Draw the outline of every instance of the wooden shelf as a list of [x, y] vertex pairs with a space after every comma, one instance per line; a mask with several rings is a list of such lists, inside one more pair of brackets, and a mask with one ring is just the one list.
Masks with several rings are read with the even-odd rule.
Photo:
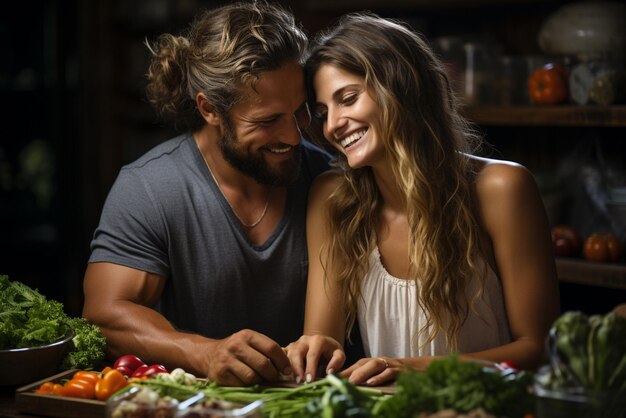
[[340, 1], [332, 0], [306, 0], [304, 3], [307, 7], [313, 10], [326, 12], [340, 10], [363, 10], [368, 9], [407, 10], [412, 11], [424, 8], [443, 8], [462, 7], [467, 8], [485, 6], [495, 7], [521, 4], [526, 5], [535, 3], [539, 3], [543, 0], [474, 0], [470, 1], [464, 0], [440, 0], [436, 1], [432, 0], [344, 0]]
[[594, 127], [626, 127], [626, 106], [583, 106], [568, 105], [564, 106], [528, 106], [510, 107], [488, 106], [475, 106], [463, 108], [463, 114], [474, 123], [481, 125], [502, 126], [525, 126]]
[[626, 289], [626, 264], [620, 263], [599, 263], [586, 261], [581, 259], [569, 258], [556, 258], [557, 272], [560, 281], [587, 285], [620, 289]]

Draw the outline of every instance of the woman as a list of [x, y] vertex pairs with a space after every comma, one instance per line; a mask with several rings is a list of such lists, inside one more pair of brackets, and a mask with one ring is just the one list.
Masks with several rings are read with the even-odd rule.
[[344, 338], [358, 322], [367, 356], [341, 372], [353, 383], [378, 385], [395, 378], [404, 367], [424, 369], [433, 358], [458, 351], [463, 358], [513, 362], [523, 368], [535, 368], [541, 361], [546, 333], [559, 312], [558, 286], [547, 217], [531, 174], [519, 164], [476, 157], [470, 154], [478, 138], [459, 114], [443, 67], [421, 37], [399, 23], [370, 14], [352, 14], [343, 17], [335, 28], [318, 36], [306, 65], [309, 97], [317, 118], [310, 135], [336, 151], [339, 170], [320, 176], [310, 191], [307, 221], [309, 269], [304, 336], [286, 348], [297, 381], [312, 381], [320, 365], [328, 372], [338, 371], [345, 361]]

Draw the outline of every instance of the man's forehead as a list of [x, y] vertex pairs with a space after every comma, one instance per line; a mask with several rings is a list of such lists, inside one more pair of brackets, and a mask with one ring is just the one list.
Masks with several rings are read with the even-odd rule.
[[261, 73], [253, 82], [249, 89], [250, 93], [256, 96], [262, 100], [266, 97], [277, 97], [299, 93], [304, 94], [304, 72], [301, 66], [295, 62], [289, 62], [274, 70]]
[[290, 113], [304, 102], [305, 98], [305, 94], [303, 70], [299, 65], [293, 66], [287, 64], [276, 70], [263, 73], [256, 78], [253, 83], [248, 83], [240, 89], [241, 94], [239, 104], [235, 107], [242, 108], [247, 108], [247, 114]]

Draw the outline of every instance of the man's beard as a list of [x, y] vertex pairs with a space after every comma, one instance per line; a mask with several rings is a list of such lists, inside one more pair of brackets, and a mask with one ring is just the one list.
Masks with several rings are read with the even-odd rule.
[[220, 138], [219, 143], [224, 159], [232, 166], [241, 172], [255, 179], [258, 183], [271, 186], [287, 186], [293, 184], [296, 180], [299, 174], [301, 162], [301, 148], [299, 145], [294, 147], [294, 158], [288, 161], [283, 162], [278, 169], [274, 169], [266, 163], [261, 155], [253, 155], [238, 147], [239, 143], [235, 133], [229, 121], [225, 121], [224, 126], [224, 135]]

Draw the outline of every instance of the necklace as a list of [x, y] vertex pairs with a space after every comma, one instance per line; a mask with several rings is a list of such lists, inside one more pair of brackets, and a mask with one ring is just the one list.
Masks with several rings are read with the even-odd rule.
[[271, 192], [270, 188], [267, 193], [267, 197], [264, 208], [261, 214], [257, 220], [251, 223], [246, 223], [238, 214], [225, 195], [209, 164], [204, 155], [200, 149], [198, 144], [196, 143], [198, 149], [201, 155], [212, 178], [216, 184], [221, 194], [231, 209], [233, 213], [242, 225], [247, 228], [253, 228], [257, 226], [264, 218], [267, 212], [270, 200]]

